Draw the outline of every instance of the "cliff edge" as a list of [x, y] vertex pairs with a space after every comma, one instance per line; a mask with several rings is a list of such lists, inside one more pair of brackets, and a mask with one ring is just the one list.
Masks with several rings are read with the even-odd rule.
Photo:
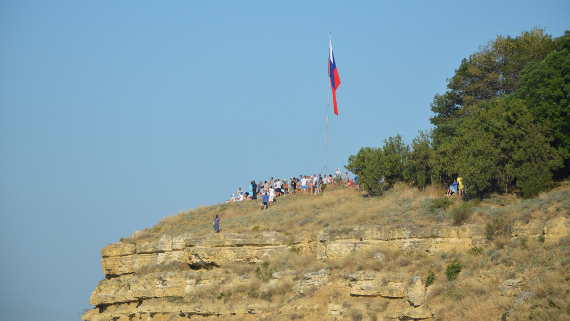
[[[81, 319], [89, 321], [259, 320], [527, 320], [570, 320], [570, 280], [565, 272], [570, 266], [570, 185], [564, 185], [535, 199], [524, 200], [509, 196], [496, 196], [481, 202], [441, 199], [441, 191], [434, 189], [421, 191], [399, 186], [381, 198], [366, 198], [354, 189], [337, 188], [318, 196], [303, 194], [282, 196], [270, 210], [260, 210], [256, 200], [200, 208], [166, 218], [155, 226], [103, 248], [101, 262], [105, 279], [100, 281], [89, 299], [94, 308], [85, 312]], [[213, 233], [210, 221], [216, 213], [222, 216], [222, 233]]]

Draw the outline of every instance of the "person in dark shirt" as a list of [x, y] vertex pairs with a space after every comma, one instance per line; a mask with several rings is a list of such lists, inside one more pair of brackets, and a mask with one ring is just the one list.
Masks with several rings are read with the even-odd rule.
[[251, 182], [252, 198], [254, 200], [258, 199], [257, 198], [257, 185], [255, 181], [253, 179]]
[[213, 226], [215, 233], [219, 233], [221, 230], [221, 220], [219, 216], [220, 215], [216, 215], [213, 224]]

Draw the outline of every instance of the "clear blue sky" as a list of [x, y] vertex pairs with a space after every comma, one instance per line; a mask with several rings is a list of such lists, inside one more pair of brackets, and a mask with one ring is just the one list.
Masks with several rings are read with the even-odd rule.
[[[236, 187], [269, 176], [290, 176], [344, 166], [347, 157], [364, 145], [379, 145], [386, 138], [399, 132], [409, 142], [419, 130], [429, 128], [429, 105], [434, 94], [441, 91], [461, 60], [500, 34], [513, 36], [537, 26], [557, 37], [570, 27], [570, 1], [373, 1], [367, 2], [329, 1], [0, 1], [0, 242], [2, 252], [0, 285], [2, 320], [52, 321], [78, 320], [102, 274], [99, 260], [100, 248], [179, 211], [224, 200]], [[336, 59], [342, 81], [338, 94], [341, 116], [335, 117], [327, 110], [328, 90], [326, 63], [329, 31], [333, 34]], [[330, 117], [330, 148], [323, 146], [325, 111]]]

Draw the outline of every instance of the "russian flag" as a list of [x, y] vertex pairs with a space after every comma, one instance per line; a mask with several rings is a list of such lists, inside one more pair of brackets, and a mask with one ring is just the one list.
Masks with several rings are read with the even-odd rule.
[[332, 91], [332, 95], [334, 110], [335, 115], [339, 115], [337, 102], [336, 97], [336, 90], [340, 85], [341, 82], [334, 58], [332, 46], [332, 40], [329, 40], [329, 57], [328, 64], [330, 83]]

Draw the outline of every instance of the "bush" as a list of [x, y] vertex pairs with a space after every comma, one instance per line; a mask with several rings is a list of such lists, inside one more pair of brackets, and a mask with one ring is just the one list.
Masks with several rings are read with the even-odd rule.
[[454, 203], [448, 198], [446, 197], [442, 197], [444, 198], [433, 199], [429, 207], [432, 210], [441, 209], [445, 210]]
[[459, 207], [452, 209], [450, 213], [453, 223], [453, 225], [458, 226], [463, 224], [471, 215], [473, 211], [472, 204], [468, 202], [467, 202], [465, 203], [464, 203]]
[[446, 271], [446, 276], [448, 280], [448, 281], [452, 281], [456, 280], [458, 275], [461, 271], [463, 266], [461, 264], [459, 261], [456, 260], [451, 263], [451, 264], [447, 266]]
[[363, 319], [363, 313], [358, 310], [355, 309], [351, 311], [351, 319], [354, 321], [362, 321]]
[[256, 275], [259, 280], [266, 282], [270, 280], [274, 271], [272, 270], [274, 269], [270, 268], [269, 263], [265, 262], [264, 261], [261, 265], [257, 266], [256, 271]]
[[510, 235], [512, 228], [512, 222], [507, 218], [503, 216], [498, 216], [493, 218], [490, 222], [486, 224], [485, 229], [486, 238], [489, 240], [493, 240], [497, 237], [501, 236]]
[[469, 250], [470, 255], [477, 256], [482, 254], [483, 253], [483, 249], [479, 247], [475, 247], [477, 246], [474, 247]]
[[384, 191], [390, 188], [397, 182], [404, 181], [407, 161], [409, 157], [410, 149], [403, 141], [401, 135], [387, 138], [384, 143], [383, 147], [377, 148], [364, 147], [355, 155], [351, 155], [345, 168], [359, 176], [360, 181], [360, 185], [369, 195], [376, 196], [382, 195]]
[[434, 273], [433, 271], [429, 271], [427, 276], [426, 278], [425, 285], [426, 283], [426, 288], [433, 284], [436, 278]]

